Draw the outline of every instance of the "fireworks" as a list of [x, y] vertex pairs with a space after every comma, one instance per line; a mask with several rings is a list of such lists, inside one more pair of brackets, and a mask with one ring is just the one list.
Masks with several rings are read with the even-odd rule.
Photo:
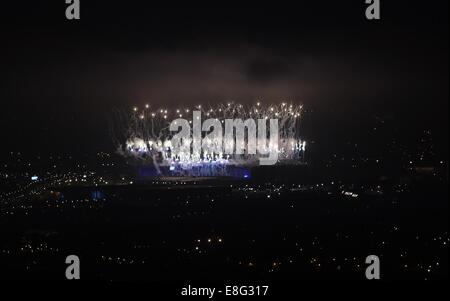
[[[250, 166], [259, 164], [267, 155], [276, 154], [277, 161], [284, 162], [299, 162], [304, 156], [306, 143], [300, 139], [300, 123], [303, 106], [284, 103], [266, 106], [259, 102], [252, 106], [246, 106], [230, 102], [213, 107], [208, 107], [200, 105], [190, 108], [154, 108], [146, 103], [143, 108], [133, 107], [130, 111], [117, 113], [114, 128], [118, 130], [119, 136], [117, 142], [119, 152], [126, 156], [135, 158], [141, 162], [152, 162], [159, 174], [164, 166], [173, 174], [204, 175], [218, 175], [227, 174], [227, 166]], [[176, 138], [184, 130], [187, 136], [180, 140], [180, 145], [175, 145]], [[256, 138], [256, 128], [258, 132], [258, 144], [251, 138]], [[270, 124], [270, 130], [266, 131], [266, 124]], [[239, 127], [242, 131], [239, 136]], [[244, 127], [247, 131], [244, 136]], [[205, 121], [202, 126], [201, 121]]]

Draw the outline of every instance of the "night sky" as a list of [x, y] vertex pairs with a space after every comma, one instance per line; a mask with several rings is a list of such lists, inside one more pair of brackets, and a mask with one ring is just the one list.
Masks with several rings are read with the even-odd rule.
[[0, 16], [0, 97], [1, 101], [0, 126], [1, 152], [20, 151], [25, 153], [109, 151], [113, 149], [109, 129], [111, 111], [116, 108], [125, 109], [149, 103], [155, 106], [175, 107], [185, 104], [212, 104], [232, 100], [242, 103], [253, 103], [260, 99], [269, 102], [293, 101], [302, 102], [311, 114], [305, 125], [307, 138], [321, 141], [348, 138], [347, 134], [365, 137], [363, 124], [375, 118], [389, 119], [404, 137], [425, 129], [431, 130], [442, 152], [448, 152], [448, 1], [382, 1], [381, 21], [365, 20], [365, 1], [301, 1], [264, 4], [257, 2], [243, 6], [241, 2], [203, 5], [168, 3], [163, 6], [145, 1], [81, 1], [81, 21], [65, 20], [65, 2], [54, 1], [8, 1], [2, 5]]

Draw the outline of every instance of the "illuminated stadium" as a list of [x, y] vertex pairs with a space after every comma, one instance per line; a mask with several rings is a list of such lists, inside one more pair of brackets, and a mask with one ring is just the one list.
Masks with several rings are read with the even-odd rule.
[[[199, 105], [193, 108], [153, 108], [149, 103], [140, 108], [135, 106], [130, 110], [115, 112], [112, 127], [113, 135], [118, 153], [131, 160], [145, 173], [155, 176], [229, 176], [248, 177], [250, 168], [260, 165], [271, 165], [275, 164], [295, 165], [304, 163], [306, 143], [300, 136], [300, 126], [303, 106], [284, 103], [273, 105], [264, 105], [259, 102], [252, 106], [230, 103], [209, 107]], [[179, 128], [184, 121], [186, 135], [183, 139], [175, 140]], [[272, 162], [268, 162], [269, 157], [275, 158]]]

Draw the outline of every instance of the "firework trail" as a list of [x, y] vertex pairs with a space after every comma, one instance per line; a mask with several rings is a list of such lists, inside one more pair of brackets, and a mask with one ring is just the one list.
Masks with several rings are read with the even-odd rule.
[[[268, 145], [267, 147], [278, 154], [278, 161], [287, 164], [296, 164], [304, 157], [306, 143], [300, 139], [300, 124], [303, 106], [284, 103], [268, 105], [264, 105], [258, 102], [250, 107], [232, 102], [224, 104], [220, 104], [216, 106], [199, 106], [188, 108], [169, 109], [165, 108], [154, 108], [148, 104], [140, 108], [134, 107], [130, 110], [115, 112], [112, 128], [118, 152], [124, 156], [133, 158], [139, 162], [153, 164], [158, 173], [162, 173], [161, 168], [168, 167], [172, 174], [183, 175], [226, 175], [227, 166], [233, 165], [238, 166], [247, 166], [256, 165], [262, 154], [249, 154], [246, 150], [241, 154], [227, 154], [216, 150], [218, 145], [223, 146], [227, 145], [232, 147], [238, 141], [228, 137], [221, 137], [216, 141], [204, 138], [208, 134], [205, 130], [201, 133], [202, 147], [199, 152], [192, 152], [190, 147], [182, 156], [174, 154], [172, 144], [172, 137], [176, 132], [170, 132], [170, 123], [177, 119], [187, 119], [191, 127], [190, 137], [193, 137], [193, 111], [200, 111], [202, 119], [214, 119], [219, 121], [224, 125], [226, 119], [255, 120], [267, 120], [274, 119], [278, 120], [278, 145]], [[248, 145], [248, 135], [245, 135], [244, 144]], [[192, 138], [186, 144], [192, 144]]]

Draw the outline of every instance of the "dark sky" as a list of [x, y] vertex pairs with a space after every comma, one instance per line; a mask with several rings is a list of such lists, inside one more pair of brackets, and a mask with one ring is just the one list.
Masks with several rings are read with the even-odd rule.
[[0, 95], [2, 105], [0, 131], [2, 153], [19, 149], [39, 153], [73, 150], [111, 150], [108, 123], [111, 110], [150, 103], [156, 106], [178, 106], [182, 104], [211, 104], [232, 100], [247, 104], [260, 99], [276, 102], [287, 100], [301, 102], [314, 113], [308, 135], [320, 137], [332, 136], [331, 127], [358, 131], [359, 124], [372, 116], [390, 117], [408, 135], [408, 130], [431, 129], [448, 149], [448, 1], [382, 1], [382, 21], [365, 20], [365, 0], [273, 2], [269, 5], [258, 2], [221, 2], [217, 4], [169, 3], [164, 5], [147, 1], [105, 1], [81, 0], [81, 21], [65, 20], [65, 0], [49, 1], [6, 1], [1, 8]]

